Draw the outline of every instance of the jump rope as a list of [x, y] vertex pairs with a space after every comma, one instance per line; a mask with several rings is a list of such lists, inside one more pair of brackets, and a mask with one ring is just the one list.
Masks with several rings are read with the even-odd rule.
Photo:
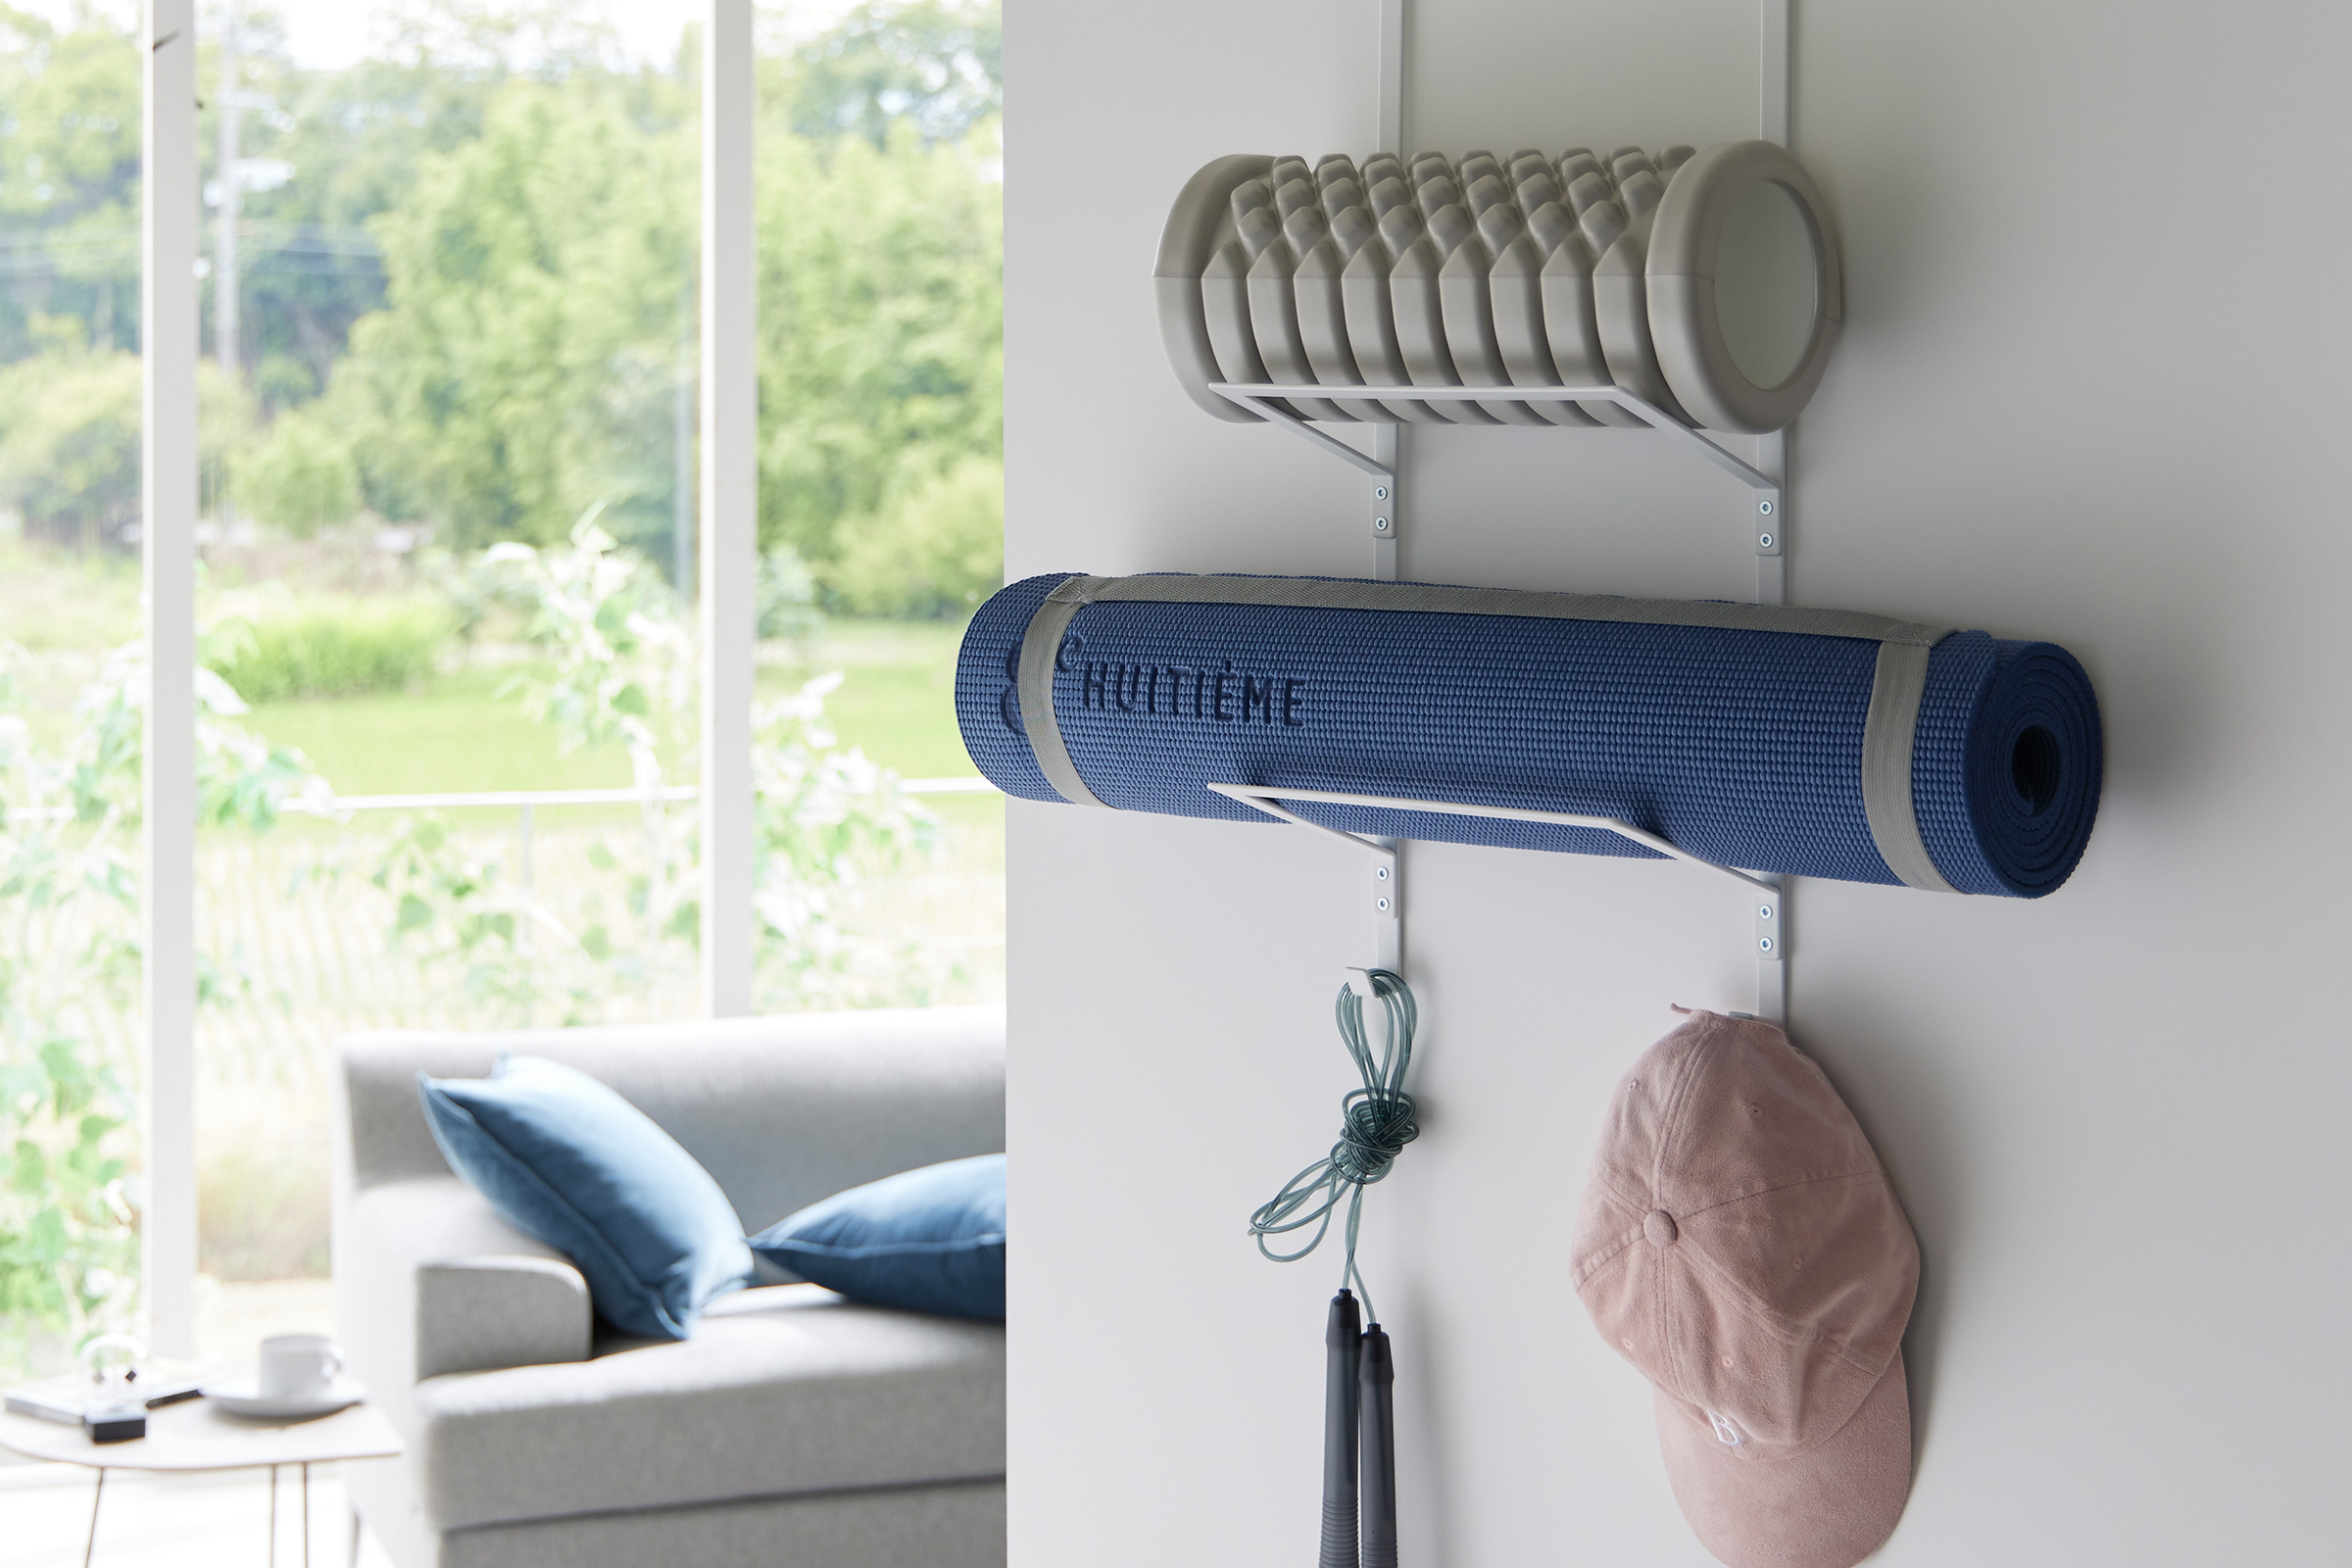
[[[1262, 1254], [1276, 1262], [1298, 1261], [1318, 1249], [1343, 1199], [1347, 1201], [1346, 1255], [1339, 1291], [1329, 1305], [1326, 1334], [1326, 1394], [1322, 1517], [1318, 1568], [1396, 1568], [1397, 1557], [1393, 1400], [1394, 1363], [1391, 1338], [1383, 1329], [1355, 1256], [1364, 1188], [1387, 1177], [1398, 1152], [1418, 1136], [1414, 1100], [1402, 1087], [1411, 1054], [1418, 1008], [1406, 982], [1391, 970], [1364, 970], [1372, 993], [1386, 1010], [1386, 1040], [1376, 1056], [1364, 1029], [1363, 998], [1352, 985], [1341, 989], [1334, 1007], [1339, 1033], [1361, 1077], [1361, 1086], [1344, 1096], [1341, 1137], [1326, 1156], [1300, 1171], [1251, 1215], [1250, 1228]], [[1313, 1235], [1296, 1251], [1277, 1252], [1267, 1241], [1313, 1226]]]

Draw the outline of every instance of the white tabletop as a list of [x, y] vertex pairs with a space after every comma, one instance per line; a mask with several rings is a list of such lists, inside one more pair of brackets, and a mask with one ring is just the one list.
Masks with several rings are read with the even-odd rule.
[[0, 1446], [31, 1458], [111, 1469], [184, 1472], [396, 1456], [405, 1450], [396, 1432], [382, 1414], [365, 1402], [323, 1417], [292, 1422], [260, 1421], [231, 1416], [200, 1397], [148, 1411], [146, 1438], [102, 1445], [92, 1444], [80, 1428], [10, 1412], [0, 1412]]

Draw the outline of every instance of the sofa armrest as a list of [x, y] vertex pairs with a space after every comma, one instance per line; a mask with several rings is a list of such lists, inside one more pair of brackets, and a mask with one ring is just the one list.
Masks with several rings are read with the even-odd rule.
[[585, 1359], [591, 1350], [591, 1308], [585, 1280], [562, 1253], [509, 1227], [474, 1190], [458, 1178], [446, 1176], [386, 1183], [347, 1198], [338, 1210], [333, 1236], [335, 1284], [342, 1340], [351, 1366], [404, 1435], [415, 1436], [412, 1392], [419, 1379], [452, 1372]]
[[422, 1262], [416, 1272], [415, 1364], [417, 1381], [444, 1374], [586, 1359], [591, 1338], [591, 1300], [585, 1279], [569, 1261], [525, 1255], [503, 1254]]

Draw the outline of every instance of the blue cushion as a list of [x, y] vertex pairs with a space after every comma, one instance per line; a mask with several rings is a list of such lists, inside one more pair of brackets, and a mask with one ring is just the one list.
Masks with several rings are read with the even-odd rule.
[[998, 1153], [923, 1167], [837, 1194], [777, 1223], [750, 1241], [753, 1250], [803, 1278], [863, 1301], [952, 1316], [1002, 1321], [1004, 1315], [1005, 1155]]
[[587, 1280], [596, 1313], [626, 1333], [672, 1340], [687, 1339], [710, 1298], [748, 1283], [756, 1269], [739, 1218], [714, 1179], [660, 1126], [611, 1089], [580, 1071], [544, 1058], [504, 1054], [488, 1079], [455, 1080], [418, 1075], [420, 1099], [434, 1138], [453, 1168], [474, 1186], [510, 1224], [568, 1255]]

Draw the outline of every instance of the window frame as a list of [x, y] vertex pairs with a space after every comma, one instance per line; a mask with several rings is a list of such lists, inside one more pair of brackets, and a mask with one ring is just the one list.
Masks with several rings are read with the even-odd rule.
[[[163, 1355], [193, 1357], [198, 1239], [195, 1104], [196, 948], [196, 528], [200, 505], [196, 376], [199, 325], [200, 187], [195, 0], [147, 0], [142, 34], [142, 628], [151, 675], [143, 721], [143, 787], [142, 1291], [150, 1344]], [[754, 956], [754, 787], [751, 755], [758, 546], [754, 17], [752, 0], [703, 0], [700, 408], [701, 816], [702, 1011], [712, 1018], [750, 1013]]]

